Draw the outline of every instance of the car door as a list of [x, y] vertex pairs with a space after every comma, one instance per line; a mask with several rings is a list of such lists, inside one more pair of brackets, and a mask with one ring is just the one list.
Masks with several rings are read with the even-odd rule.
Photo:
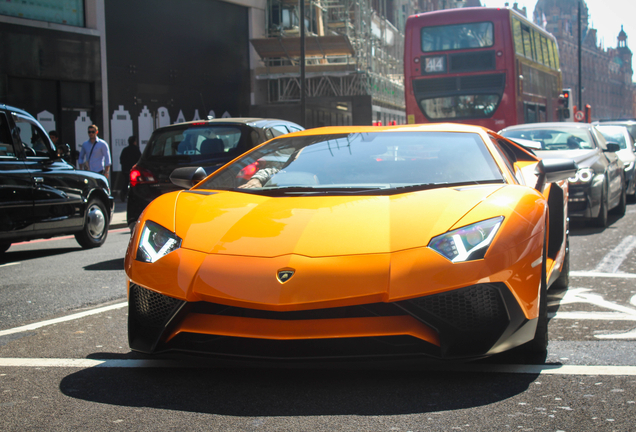
[[0, 240], [9, 240], [27, 234], [33, 230], [33, 204], [31, 176], [25, 165], [24, 161], [20, 159], [22, 152], [12, 138], [11, 129], [9, 118], [4, 111], [0, 111]]
[[19, 114], [12, 114], [25, 155], [25, 165], [31, 177], [33, 204], [34, 231], [48, 231], [53, 233], [79, 227], [83, 224], [82, 210], [84, 205], [82, 191], [85, 186], [76, 172], [67, 162], [58, 157], [48, 136], [35, 120]]
[[607, 162], [607, 166], [609, 201], [611, 203], [618, 202], [620, 199], [624, 185], [624, 167], [622, 162], [616, 153], [607, 151], [606, 141], [600, 132], [599, 132], [594, 128], [592, 128], [592, 135], [597, 145], [602, 153], [601, 157], [605, 158]]

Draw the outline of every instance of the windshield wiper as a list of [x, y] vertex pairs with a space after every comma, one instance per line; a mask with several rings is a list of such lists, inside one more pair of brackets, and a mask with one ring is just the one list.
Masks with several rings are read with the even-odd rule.
[[450, 187], [467, 186], [473, 185], [496, 184], [500, 184], [505, 182], [501, 179], [495, 179], [491, 180], [468, 181], [462, 182], [447, 182], [427, 183], [413, 184], [393, 187], [392, 189], [397, 190], [425, 190], [430, 189]]
[[244, 189], [235, 189], [235, 191], [239, 191], [277, 196], [298, 194], [303, 195], [341, 194], [356, 194], [370, 192], [374, 192], [381, 189], [386, 190], [389, 186], [384, 185], [382, 186], [353, 186], [349, 187], [345, 186], [296, 186]]

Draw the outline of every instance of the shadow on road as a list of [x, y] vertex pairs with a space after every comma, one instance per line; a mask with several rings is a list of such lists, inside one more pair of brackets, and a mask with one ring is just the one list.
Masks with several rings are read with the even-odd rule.
[[79, 251], [83, 249], [79, 246], [77, 247], [54, 248], [20, 251], [12, 251], [10, 250], [0, 255], [0, 264], [12, 262], [22, 262], [35, 259], [49, 257]]
[[221, 368], [134, 369], [97, 367], [82, 370], [65, 377], [60, 384], [60, 390], [67, 396], [93, 402], [130, 407], [147, 407], [190, 412], [237, 416], [297, 416], [352, 415], [375, 416], [435, 412], [468, 408], [499, 402], [524, 392], [539, 375], [533, 374], [476, 374], [472, 373], [382, 370], [333, 370]]
[[111, 260], [102, 262], [89, 265], [84, 267], [84, 270], [92, 271], [115, 270], [124, 270], [124, 258], [118, 258]]

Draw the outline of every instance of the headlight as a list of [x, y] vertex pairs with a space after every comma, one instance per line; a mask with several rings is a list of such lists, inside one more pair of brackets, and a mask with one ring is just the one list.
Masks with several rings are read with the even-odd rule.
[[153, 263], [162, 257], [175, 250], [181, 246], [181, 239], [173, 233], [160, 225], [151, 221], [146, 221], [141, 234], [137, 251], [136, 260], [149, 263]]
[[575, 175], [575, 176], [568, 178], [569, 183], [586, 183], [590, 181], [591, 181], [595, 174], [593, 169], [591, 168], [580, 168]]
[[503, 215], [454, 230], [433, 238], [429, 243], [428, 247], [434, 250], [454, 263], [482, 259], [504, 219]]
[[624, 170], [627, 171], [631, 171], [633, 169], [634, 165], [634, 161], [632, 161], [627, 164], [624, 165]]

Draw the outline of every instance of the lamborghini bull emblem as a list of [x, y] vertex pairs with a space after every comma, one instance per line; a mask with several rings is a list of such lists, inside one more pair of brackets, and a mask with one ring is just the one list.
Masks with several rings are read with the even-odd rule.
[[288, 281], [294, 275], [295, 271], [296, 270], [290, 269], [282, 269], [277, 272], [277, 278], [280, 283], [284, 283]]

